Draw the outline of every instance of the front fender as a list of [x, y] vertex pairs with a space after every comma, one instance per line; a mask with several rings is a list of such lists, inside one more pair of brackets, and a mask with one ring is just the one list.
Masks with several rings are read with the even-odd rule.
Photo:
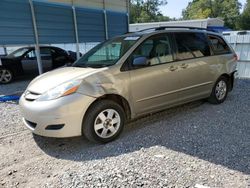
[[83, 94], [86, 95], [97, 98], [102, 96], [106, 94], [116, 94], [121, 96], [127, 99], [129, 98], [129, 76], [126, 74], [118, 73], [120, 74], [111, 73], [107, 71], [103, 72], [100, 72], [84, 79], [79, 89], [78, 88], [78, 92]]

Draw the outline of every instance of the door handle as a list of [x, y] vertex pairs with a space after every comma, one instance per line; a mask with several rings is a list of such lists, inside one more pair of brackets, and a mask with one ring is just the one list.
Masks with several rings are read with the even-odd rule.
[[188, 66], [188, 64], [183, 63], [185, 64], [180, 65], [181, 68], [186, 69]]
[[170, 71], [174, 71], [178, 69], [178, 67], [172, 66], [170, 66], [169, 69]]

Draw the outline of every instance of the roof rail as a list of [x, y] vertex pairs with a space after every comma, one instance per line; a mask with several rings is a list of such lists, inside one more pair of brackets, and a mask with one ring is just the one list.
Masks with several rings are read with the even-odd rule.
[[193, 30], [191, 29], [198, 30], [203, 30], [207, 31], [207, 29], [205, 28], [194, 27], [182, 26], [162, 26], [158, 27], [154, 27], [141, 30], [135, 32], [141, 32], [153, 30], [154, 31], [158, 31], [168, 29], [188, 29]]

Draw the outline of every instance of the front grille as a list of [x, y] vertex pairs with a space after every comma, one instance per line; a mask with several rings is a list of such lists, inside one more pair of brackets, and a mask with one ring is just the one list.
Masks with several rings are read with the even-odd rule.
[[25, 119], [26, 122], [31, 128], [35, 129], [37, 125], [36, 123], [29, 121]]
[[33, 101], [37, 99], [41, 96], [41, 94], [29, 91], [26, 91], [24, 97], [27, 101]]

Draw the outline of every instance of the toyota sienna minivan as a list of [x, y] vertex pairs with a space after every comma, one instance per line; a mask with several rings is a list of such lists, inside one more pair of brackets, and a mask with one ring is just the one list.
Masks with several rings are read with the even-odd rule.
[[70, 137], [83, 135], [91, 141], [105, 143], [113, 140], [121, 133], [126, 122], [137, 117], [196, 100], [205, 99], [214, 104], [222, 104], [233, 87], [237, 56], [221, 35], [196, 28], [159, 27], [116, 37], [99, 44], [74, 63], [72, 67], [64, 67], [44, 74], [34, 79], [29, 85], [20, 100], [20, 104], [24, 124], [35, 134], [48, 137]]

